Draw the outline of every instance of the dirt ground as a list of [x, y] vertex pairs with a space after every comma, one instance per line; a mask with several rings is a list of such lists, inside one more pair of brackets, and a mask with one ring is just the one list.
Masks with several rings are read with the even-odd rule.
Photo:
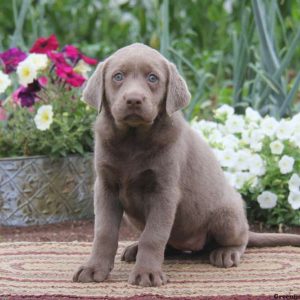
[[[80, 241], [91, 242], [93, 239], [93, 220], [86, 220], [82, 221], [75, 221], [37, 226], [21, 227], [0, 227], [0, 242], [23, 241], [39, 241], [43, 242], [48, 241]], [[121, 227], [119, 238], [121, 240], [134, 240], [138, 239], [139, 233], [123, 221]], [[251, 230], [259, 232], [278, 232], [278, 228], [267, 229], [257, 224], [251, 226]], [[280, 229], [282, 232], [295, 233], [300, 234], [300, 227], [284, 227]]]
[[[55, 224], [50, 224], [37, 226], [19, 227], [0, 227], [0, 242], [23, 241], [39, 241], [43, 242], [48, 241], [80, 241], [91, 242], [93, 239], [94, 224], [93, 220], [84, 220], [82, 221], [73, 221]], [[123, 221], [121, 226], [119, 238], [121, 240], [136, 240], [139, 235], [137, 231], [132, 228]]]

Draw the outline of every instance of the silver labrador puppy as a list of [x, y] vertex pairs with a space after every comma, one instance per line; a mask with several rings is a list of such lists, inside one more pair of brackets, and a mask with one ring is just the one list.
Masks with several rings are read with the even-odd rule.
[[73, 280], [79, 282], [104, 281], [112, 269], [117, 248], [119, 227], [124, 211], [128, 219], [142, 232], [139, 241], [126, 249], [122, 258], [127, 261], [136, 260], [133, 270], [129, 277], [129, 283], [144, 286], [160, 286], [168, 281], [162, 270], [165, 249], [167, 245], [179, 250], [199, 251], [209, 242], [214, 241], [218, 246], [210, 253], [210, 263], [218, 267], [230, 267], [238, 265], [247, 245], [258, 246], [289, 245], [300, 245], [300, 236], [279, 234], [261, 234], [249, 232], [248, 225], [241, 197], [227, 182], [217, 161], [208, 145], [191, 129], [179, 110], [188, 105], [191, 96], [185, 82], [174, 66], [157, 51], [141, 44], [133, 44], [119, 50], [99, 65], [84, 90], [84, 100], [101, 112], [95, 124], [95, 164], [96, 176], [94, 201], [95, 215], [95, 233], [91, 256], [87, 262], [75, 272]]

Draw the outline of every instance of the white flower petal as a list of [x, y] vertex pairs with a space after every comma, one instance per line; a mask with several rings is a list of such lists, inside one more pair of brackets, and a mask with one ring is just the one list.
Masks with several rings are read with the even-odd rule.
[[269, 209], [275, 207], [277, 203], [277, 195], [269, 191], [265, 191], [259, 195], [257, 199], [257, 200], [259, 203], [261, 208], [264, 209]]
[[8, 75], [4, 73], [1, 70], [0, 73], [0, 94], [5, 92], [7, 88], [11, 85], [11, 81]]
[[295, 162], [294, 158], [290, 156], [284, 155], [280, 160], [278, 163], [279, 168], [281, 173], [284, 174], [285, 174], [289, 173], [293, 171], [294, 162]]
[[39, 130], [45, 130], [49, 129], [53, 121], [53, 113], [52, 106], [50, 105], [42, 105], [38, 110], [36, 115], [34, 119], [36, 126]]

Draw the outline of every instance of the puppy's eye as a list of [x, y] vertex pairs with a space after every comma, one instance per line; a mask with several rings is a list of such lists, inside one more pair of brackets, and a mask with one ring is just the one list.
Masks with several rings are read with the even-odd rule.
[[152, 83], [154, 83], [158, 82], [159, 79], [158, 76], [157, 76], [154, 74], [150, 73], [147, 78], [148, 81]]
[[124, 80], [124, 76], [123, 73], [120, 72], [116, 73], [114, 76], [113, 74], [113, 79], [116, 81], [120, 82], [120, 81]]

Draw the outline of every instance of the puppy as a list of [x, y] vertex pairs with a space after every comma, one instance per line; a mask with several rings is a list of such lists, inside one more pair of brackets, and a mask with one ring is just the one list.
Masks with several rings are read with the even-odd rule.
[[300, 236], [295, 235], [250, 233], [241, 197], [226, 181], [221, 168], [208, 145], [192, 130], [184, 119], [180, 110], [189, 104], [190, 94], [185, 82], [176, 69], [175, 65], [166, 60], [159, 52], [141, 44], [133, 44], [119, 50], [100, 64], [88, 82], [83, 95], [86, 102], [101, 111], [95, 123], [95, 161], [96, 179], [94, 192], [95, 230], [92, 251], [89, 260], [75, 272], [73, 280], [79, 282], [100, 282], [106, 279], [113, 267], [118, 241], [118, 234], [121, 220], [124, 213], [131, 223], [141, 231], [139, 241], [127, 248], [123, 254], [123, 259], [127, 261], [137, 260], [129, 278], [131, 284], [146, 286], [161, 286], [167, 282], [167, 277], [162, 271], [165, 249], [167, 245], [179, 250], [199, 251], [211, 240], [218, 245], [210, 254], [210, 263], [215, 266], [227, 268], [238, 265], [247, 245], [258, 246], [291, 245], [300, 245]]

